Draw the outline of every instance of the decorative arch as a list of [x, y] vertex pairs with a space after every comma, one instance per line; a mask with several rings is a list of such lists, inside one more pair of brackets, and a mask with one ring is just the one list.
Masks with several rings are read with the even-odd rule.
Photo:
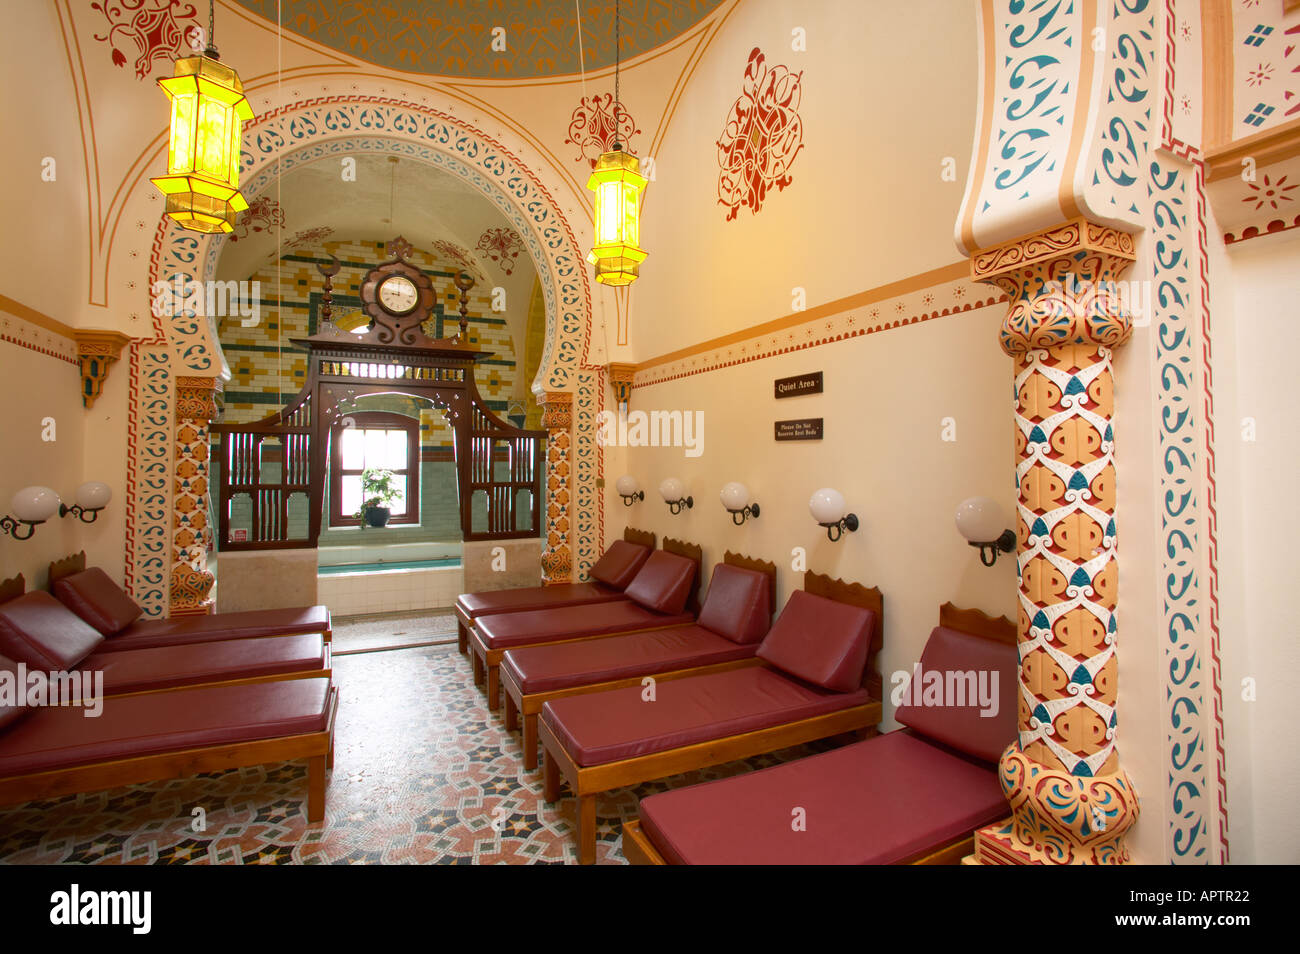
[[[563, 550], [565, 557], [547, 564], [582, 571], [593, 562], [603, 539], [601, 508], [596, 486], [602, 471], [594, 427], [603, 399], [601, 369], [588, 363], [591, 322], [591, 294], [585, 262], [572, 229], [539, 177], [499, 142], [465, 122], [436, 109], [381, 96], [356, 94], [311, 98], [268, 111], [245, 131], [241, 178], [250, 199], [265, 192], [283, 171], [320, 158], [367, 152], [399, 155], [438, 166], [475, 187], [515, 226], [535, 264], [545, 301], [546, 337], [532, 391], [541, 403], [566, 394], [573, 403], [573, 442], [560, 459], [547, 458], [547, 551]], [[200, 517], [196, 528], [191, 516], [206, 492], [206, 424], [189, 413], [212, 403], [187, 400], [178, 407], [178, 387], [206, 381], [214, 392], [227, 371], [213, 324], [192, 310], [155, 321], [156, 337], [132, 347], [128, 491], [127, 582], [150, 615], [157, 616], [178, 605], [170, 590], [179, 580], [189, 603], [211, 578], [206, 572], [203, 544], [211, 531]], [[160, 281], [212, 280], [223, 244], [222, 238], [199, 236], [163, 219], [157, 230], [150, 262], [149, 289]]]

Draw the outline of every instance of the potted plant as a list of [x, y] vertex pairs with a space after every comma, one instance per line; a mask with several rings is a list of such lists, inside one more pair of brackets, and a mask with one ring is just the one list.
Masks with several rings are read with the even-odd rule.
[[361, 475], [361, 482], [363, 503], [355, 516], [361, 520], [363, 526], [380, 527], [386, 526], [391, 516], [390, 504], [402, 495], [392, 486], [396, 478], [392, 471], [378, 468], [366, 468]]

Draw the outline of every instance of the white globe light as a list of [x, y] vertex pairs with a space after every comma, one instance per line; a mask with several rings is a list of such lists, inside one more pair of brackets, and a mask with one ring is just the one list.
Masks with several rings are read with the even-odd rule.
[[638, 493], [639, 489], [638, 481], [631, 475], [624, 475], [617, 479], [616, 486], [617, 492], [623, 496], [632, 496]]
[[23, 522], [38, 523], [50, 519], [59, 509], [61, 501], [57, 493], [49, 487], [31, 486], [17, 492], [12, 499], [11, 508], [15, 517]]
[[957, 529], [968, 542], [981, 544], [995, 542], [1007, 527], [1000, 506], [989, 497], [973, 497], [965, 500], [958, 506], [955, 516]]
[[750, 502], [750, 493], [747, 487], [742, 483], [733, 481], [725, 484], [721, 490], [720, 497], [725, 508], [730, 511], [742, 511]]
[[76, 504], [82, 508], [89, 511], [103, 509], [111, 499], [112, 493], [111, 489], [107, 484], [97, 481], [91, 481], [83, 484], [76, 490]]
[[666, 478], [660, 485], [659, 491], [665, 502], [675, 502], [685, 498], [685, 490], [683, 482], [679, 479], [674, 477]]
[[833, 488], [823, 488], [814, 492], [809, 502], [810, 510], [815, 520], [820, 524], [834, 524], [839, 522], [845, 513], [845, 501], [843, 495]]

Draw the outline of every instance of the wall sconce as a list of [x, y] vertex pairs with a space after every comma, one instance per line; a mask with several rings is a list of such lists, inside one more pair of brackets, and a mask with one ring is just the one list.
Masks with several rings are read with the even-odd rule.
[[111, 488], [102, 482], [92, 481], [83, 484], [76, 490], [76, 504], [70, 507], [60, 503], [59, 508], [60, 517], [73, 513], [82, 523], [93, 523], [97, 518], [98, 512], [104, 508], [111, 499]]
[[21, 540], [29, 539], [33, 535], [35, 526], [43, 523], [57, 513], [62, 505], [57, 493], [49, 487], [29, 486], [18, 491], [11, 500], [12, 516], [6, 515], [0, 518], [0, 528], [16, 539]]
[[683, 483], [679, 478], [671, 477], [666, 479], [660, 484], [659, 491], [664, 500], [668, 503], [671, 513], [680, 514], [683, 508], [688, 509], [693, 508], [693, 497], [685, 495], [685, 488]]
[[616, 480], [616, 490], [622, 498], [624, 505], [630, 507], [635, 502], [644, 500], [644, 491], [640, 489], [638, 481], [632, 475], [625, 475]]
[[842, 494], [832, 488], [822, 488], [813, 493], [809, 503], [810, 511], [817, 523], [827, 529], [828, 538], [833, 542], [839, 540], [844, 531], [855, 532], [860, 528], [857, 516], [851, 513], [845, 514], [846, 505]]
[[989, 567], [995, 566], [999, 553], [1015, 551], [1016, 536], [1013, 530], [1003, 529], [1005, 522], [1001, 509], [996, 502], [987, 497], [972, 497], [963, 501], [956, 510], [956, 527], [970, 545], [979, 549], [982, 565]]
[[739, 482], [729, 482], [722, 488], [720, 496], [725, 509], [732, 515], [733, 522], [737, 525], [742, 525], [750, 517], [757, 518], [760, 512], [759, 507], [756, 503], [750, 504], [750, 493], [747, 487]]

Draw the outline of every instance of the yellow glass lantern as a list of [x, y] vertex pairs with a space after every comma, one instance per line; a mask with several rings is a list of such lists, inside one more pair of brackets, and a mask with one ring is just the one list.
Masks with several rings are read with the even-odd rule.
[[595, 242], [587, 261], [595, 266], [595, 281], [612, 286], [628, 285], [638, 278], [640, 264], [648, 255], [639, 246], [639, 211], [640, 195], [648, 180], [639, 173], [639, 159], [622, 149], [615, 149], [601, 155], [586, 186], [595, 192]]
[[210, 47], [204, 54], [177, 59], [174, 76], [157, 81], [172, 103], [167, 175], [150, 179], [166, 197], [165, 212], [184, 228], [204, 233], [231, 232], [236, 214], [249, 208], [239, 189], [240, 146], [243, 123], [254, 119], [237, 73], [220, 62]]

